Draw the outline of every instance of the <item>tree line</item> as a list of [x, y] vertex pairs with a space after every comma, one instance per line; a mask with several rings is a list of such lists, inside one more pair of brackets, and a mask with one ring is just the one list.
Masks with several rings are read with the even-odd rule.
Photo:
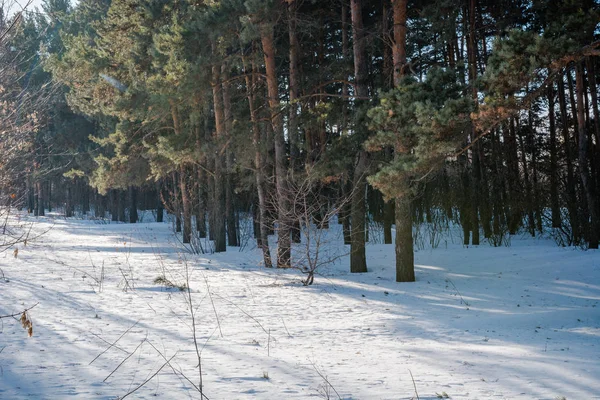
[[[367, 272], [366, 248], [371, 222], [382, 224], [384, 242], [391, 245], [395, 225], [396, 281], [414, 281], [413, 228], [418, 223], [435, 224], [435, 229], [460, 224], [465, 245], [506, 244], [507, 238], [523, 230], [533, 236], [551, 234], [559, 244], [598, 248], [600, 229], [600, 135], [598, 97], [598, 4], [593, 0], [338, 0], [322, 2], [303, 0], [81, 0], [74, 6], [67, 0], [46, 0], [42, 9], [9, 15], [2, 9], [0, 61], [2, 65], [0, 163], [0, 194], [3, 203], [23, 206], [37, 215], [61, 205], [69, 217], [76, 210], [136, 223], [138, 209], [156, 209], [158, 221], [163, 219], [163, 209], [174, 215], [184, 244], [208, 236], [218, 253], [240, 244], [240, 216], [253, 215], [254, 235], [266, 266], [293, 267], [292, 244], [302, 242], [301, 227], [311, 223], [325, 230], [334, 214], [343, 226], [344, 242], [350, 246], [350, 272]], [[268, 236], [277, 235], [277, 251], [272, 260]]]

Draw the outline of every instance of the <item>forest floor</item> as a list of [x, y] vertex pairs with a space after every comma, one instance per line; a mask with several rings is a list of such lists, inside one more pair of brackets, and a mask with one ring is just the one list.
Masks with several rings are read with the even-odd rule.
[[[30, 237], [46, 233], [17, 247], [0, 253], [0, 315], [13, 314], [35, 305], [28, 313], [34, 327], [31, 338], [14, 318], [0, 319], [0, 399], [113, 399], [126, 394], [145, 382], [130, 398], [199, 399], [194, 387], [200, 381], [188, 293], [194, 310], [204, 392], [207, 399], [288, 399], [305, 398], [356, 399], [416, 399], [429, 400], [447, 396], [452, 399], [600, 399], [600, 252], [557, 247], [552, 240], [514, 237], [510, 247], [464, 247], [447, 237], [435, 248], [416, 252], [417, 283], [394, 283], [394, 249], [392, 245], [368, 245], [368, 274], [349, 274], [347, 255], [320, 270], [313, 286], [303, 287], [299, 270], [268, 270], [260, 266], [261, 254], [250, 241], [243, 251], [230, 247], [226, 253], [195, 255], [183, 252], [168, 223], [112, 224], [46, 216], [34, 224]], [[348, 248], [338, 244], [339, 225], [331, 226], [329, 251], [347, 252]], [[189, 293], [154, 282], [160, 276], [176, 285], [190, 284]]]

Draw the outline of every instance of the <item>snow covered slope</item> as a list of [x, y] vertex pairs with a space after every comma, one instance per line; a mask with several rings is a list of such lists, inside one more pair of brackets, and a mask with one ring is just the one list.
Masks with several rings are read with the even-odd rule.
[[17, 321], [9, 317], [0, 320], [0, 399], [113, 399], [126, 394], [148, 380], [130, 398], [201, 398], [192, 385], [199, 385], [198, 364], [187, 292], [153, 283], [158, 276], [180, 286], [189, 283], [201, 361], [204, 394], [210, 399], [302, 399], [306, 398], [381, 399], [416, 399], [415, 388], [421, 400], [447, 395], [453, 399], [600, 399], [600, 252], [560, 248], [546, 240], [514, 238], [511, 247], [494, 248], [484, 245], [474, 249], [445, 243], [436, 249], [417, 252], [417, 283], [401, 284], [394, 283], [394, 257], [392, 245], [372, 245], [367, 248], [369, 274], [349, 274], [347, 257], [322, 270], [312, 287], [303, 287], [297, 270], [266, 270], [260, 266], [260, 251], [230, 248], [226, 254], [195, 256], [180, 252], [168, 224], [109, 224], [49, 218], [35, 225], [35, 231], [52, 230], [26, 246], [20, 245], [17, 259], [12, 250], [0, 254], [0, 266], [8, 281], [0, 281], [0, 315], [13, 314], [36, 304], [29, 314], [34, 326], [31, 339]]

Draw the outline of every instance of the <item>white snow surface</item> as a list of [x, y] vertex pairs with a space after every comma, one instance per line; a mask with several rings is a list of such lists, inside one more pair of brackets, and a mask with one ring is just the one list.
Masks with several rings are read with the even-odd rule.
[[[130, 398], [197, 399], [201, 396], [192, 386], [199, 384], [198, 364], [187, 292], [153, 283], [160, 275], [181, 286], [188, 274], [202, 369], [203, 391], [207, 399], [294, 399], [317, 398], [346, 399], [414, 399], [429, 400], [445, 395], [452, 399], [600, 399], [600, 252], [557, 247], [552, 240], [514, 237], [510, 247], [468, 247], [443, 239], [438, 247], [416, 252], [416, 283], [395, 283], [394, 245], [368, 245], [368, 274], [350, 274], [347, 255], [320, 270], [313, 286], [303, 287], [297, 270], [264, 269], [260, 252], [251, 241], [244, 251], [229, 247], [227, 253], [196, 255], [183, 252], [168, 223], [120, 224], [47, 217], [34, 223], [31, 235], [47, 231], [42, 236], [19, 245], [16, 259], [12, 248], [0, 254], [0, 302], [0, 316], [15, 313], [37, 304], [28, 314], [34, 325], [32, 338], [13, 317], [0, 319], [0, 399], [113, 399], [122, 397], [146, 381]], [[337, 239], [327, 246], [347, 252]], [[331, 224], [331, 235], [339, 235], [339, 225]]]

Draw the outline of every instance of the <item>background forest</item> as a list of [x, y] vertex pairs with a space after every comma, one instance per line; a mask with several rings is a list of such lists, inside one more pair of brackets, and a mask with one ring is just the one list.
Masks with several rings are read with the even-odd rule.
[[[290, 250], [306, 233], [307, 224], [326, 230], [330, 218], [343, 225], [343, 241], [350, 246], [350, 272], [367, 272], [365, 246], [375, 225], [382, 226], [384, 243], [392, 243], [392, 227], [396, 228], [396, 281], [414, 281], [413, 226], [427, 222], [437, 232], [457, 223], [462, 227], [464, 245], [507, 245], [519, 231], [554, 237], [559, 245], [598, 248], [600, 229], [600, 152], [598, 3], [593, 0], [380, 0], [288, 1], [115, 0], [46, 0], [42, 10], [9, 13], [5, 1], [0, 9], [0, 200], [3, 206], [25, 207], [37, 216], [59, 207], [70, 217], [76, 212], [136, 223], [139, 210], [155, 209], [158, 222], [164, 219], [164, 210], [173, 215], [183, 243], [198, 252], [219, 251], [242, 244], [241, 220], [253, 217], [253, 231], [267, 267], [299, 267]], [[267, 236], [277, 235], [277, 253], [271, 256]], [[310, 261], [303, 269], [317, 268]]]

